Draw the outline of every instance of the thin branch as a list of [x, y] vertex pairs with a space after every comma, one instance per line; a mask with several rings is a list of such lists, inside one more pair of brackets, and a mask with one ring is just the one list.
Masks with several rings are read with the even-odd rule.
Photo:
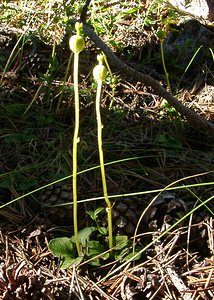
[[86, 0], [86, 1], [83, 7], [80, 18], [81, 20], [81, 22], [85, 22], [86, 20], [87, 15], [89, 6], [91, 1], [92, 0]]

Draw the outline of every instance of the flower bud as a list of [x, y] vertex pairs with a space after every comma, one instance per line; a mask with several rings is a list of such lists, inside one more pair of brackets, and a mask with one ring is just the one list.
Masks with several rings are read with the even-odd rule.
[[81, 31], [83, 30], [83, 24], [78, 22], [75, 23], [75, 28], [77, 32], [77, 35], [81, 35]]
[[79, 53], [83, 50], [85, 46], [85, 42], [83, 37], [79, 35], [74, 35], [70, 37], [69, 43], [70, 49], [75, 53]]
[[93, 75], [95, 80], [98, 81], [104, 81], [107, 75], [107, 71], [106, 67], [100, 64], [99, 64], [95, 66], [93, 70]]

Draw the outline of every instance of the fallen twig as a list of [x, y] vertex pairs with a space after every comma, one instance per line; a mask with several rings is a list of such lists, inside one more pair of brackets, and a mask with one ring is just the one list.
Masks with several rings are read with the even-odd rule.
[[[137, 81], [142, 82], [145, 86], [149, 86], [160, 96], [167, 100], [171, 106], [172, 106], [183, 116], [190, 122], [195, 125], [204, 129], [213, 134], [214, 134], [214, 125], [205, 119], [200, 116], [195, 112], [185, 106], [179, 101], [170, 93], [164, 88], [161, 85], [158, 81], [154, 79], [150, 76], [139, 72], [129, 66], [117, 57], [112, 51], [100, 38], [93, 30], [92, 28], [81, 20], [79, 21], [84, 23], [84, 31], [87, 36], [104, 52], [107, 57], [110, 64], [118, 69], [118, 70], [123, 76], [125, 75]], [[69, 24], [75, 24], [77, 20], [69, 20]]]

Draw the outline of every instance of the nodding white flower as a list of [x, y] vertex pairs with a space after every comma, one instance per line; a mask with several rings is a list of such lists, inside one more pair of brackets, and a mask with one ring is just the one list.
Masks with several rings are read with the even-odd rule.
[[95, 66], [93, 70], [93, 75], [95, 80], [98, 81], [104, 81], [107, 75], [107, 71], [105, 66], [99, 64]]
[[97, 59], [99, 63], [94, 67], [93, 72], [94, 79], [97, 81], [104, 81], [107, 75], [107, 70], [105, 66], [103, 65], [104, 55], [101, 54], [97, 56]]
[[69, 46], [70, 48], [73, 52], [78, 54], [79, 53], [83, 50], [85, 46], [85, 42], [83, 37], [82, 37], [80, 32], [83, 27], [83, 25], [82, 24], [77, 22], [75, 25], [75, 28], [77, 32], [77, 34], [70, 37], [69, 42]]

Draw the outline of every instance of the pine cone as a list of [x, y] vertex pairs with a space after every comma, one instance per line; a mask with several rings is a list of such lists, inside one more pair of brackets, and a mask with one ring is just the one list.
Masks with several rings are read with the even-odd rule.
[[158, 230], [163, 231], [167, 229], [173, 224], [186, 214], [187, 210], [187, 208], [183, 200], [177, 197], [178, 196], [174, 193], [165, 191], [166, 192], [161, 193], [160, 195], [154, 202], [148, 210], [143, 221], [148, 225], [149, 230]]
[[[59, 183], [50, 186], [41, 194], [42, 208], [43, 212], [46, 218], [52, 223], [59, 225], [64, 225], [64, 226], [73, 224], [73, 211], [71, 202], [73, 201], [72, 188], [71, 183]], [[86, 222], [86, 215], [85, 208], [83, 204], [78, 204], [78, 214], [80, 215], [79, 220], [81, 220], [79, 227], [81, 228], [85, 226]]]
[[[49, 187], [43, 192], [41, 197], [43, 208], [44, 215], [53, 223], [57, 225], [72, 225], [72, 204], [63, 205], [67, 203], [72, 202], [72, 185], [68, 183], [59, 183]], [[115, 234], [125, 234], [129, 236], [133, 235], [137, 223], [142, 211], [142, 205], [139, 200], [131, 198], [127, 198], [113, 203], [112, 215], [113, 223], [113, 230]], [[87, 223], [86, 218], [86, 212], [85, 208], [83, 204], [79, 204], [78, 207], [79, 220], [81, 221], [80, 228], [84, 227]], [[107, 226], [107, 220], [105, 210], [100, 216], [102, 226]], [[105, 206], [105, 203], [102, 204]]]
[[[146, 213], [138, 229], [138, 233], [154, 230], [154, 231], [158, 230], [162, 231], [165, 230], [178, 220], [187, 212], [187, 208], [184, 202], [173, 193], [164, 191], [154, 202]], [[47, 188], [43, 193], [41, 198], [42, 200], [44, 213], [48, 220], [57, 225], [72, 225], [73, 221], [72, 208], [72, 204], [64, 205], [67, 203], [72, 202], [72, 185], [69, 183], [58, 183]], [[131, 236], [134, 234], [138, 221], [143, 211], [150, 201], [141, 201], [133, 197], [131, 198], [123, 198], [112, 203], [112, 212], [113, 230], [114, 234], [126, 235]], [[79, 228], [83, 228], [87, 225], [88, 217], [85, 212], [90, 208], [86, 209], [82, 203], [78, 205], [79, 224]], [[105, 210], [99, 214], [100, 225], [107, 227], [107, 218]], [[103, 203], [103, 207], [105, 207], [105, 203]]]
[[[114, 234], [125, 235], [131, 236], [134, 234], [137, 223], [143, 210], [142, 205], [142, 204], [138, 199], [130, 198], [126, 198], [121, 200], [121, 199], [117, 202], [113, 203], [112, 213], [113, 229]], [[107, 226], [107, 220], [106, 218], [103, 214], [101, 215], [102, 219], [102, 224], [103, 226]]]

